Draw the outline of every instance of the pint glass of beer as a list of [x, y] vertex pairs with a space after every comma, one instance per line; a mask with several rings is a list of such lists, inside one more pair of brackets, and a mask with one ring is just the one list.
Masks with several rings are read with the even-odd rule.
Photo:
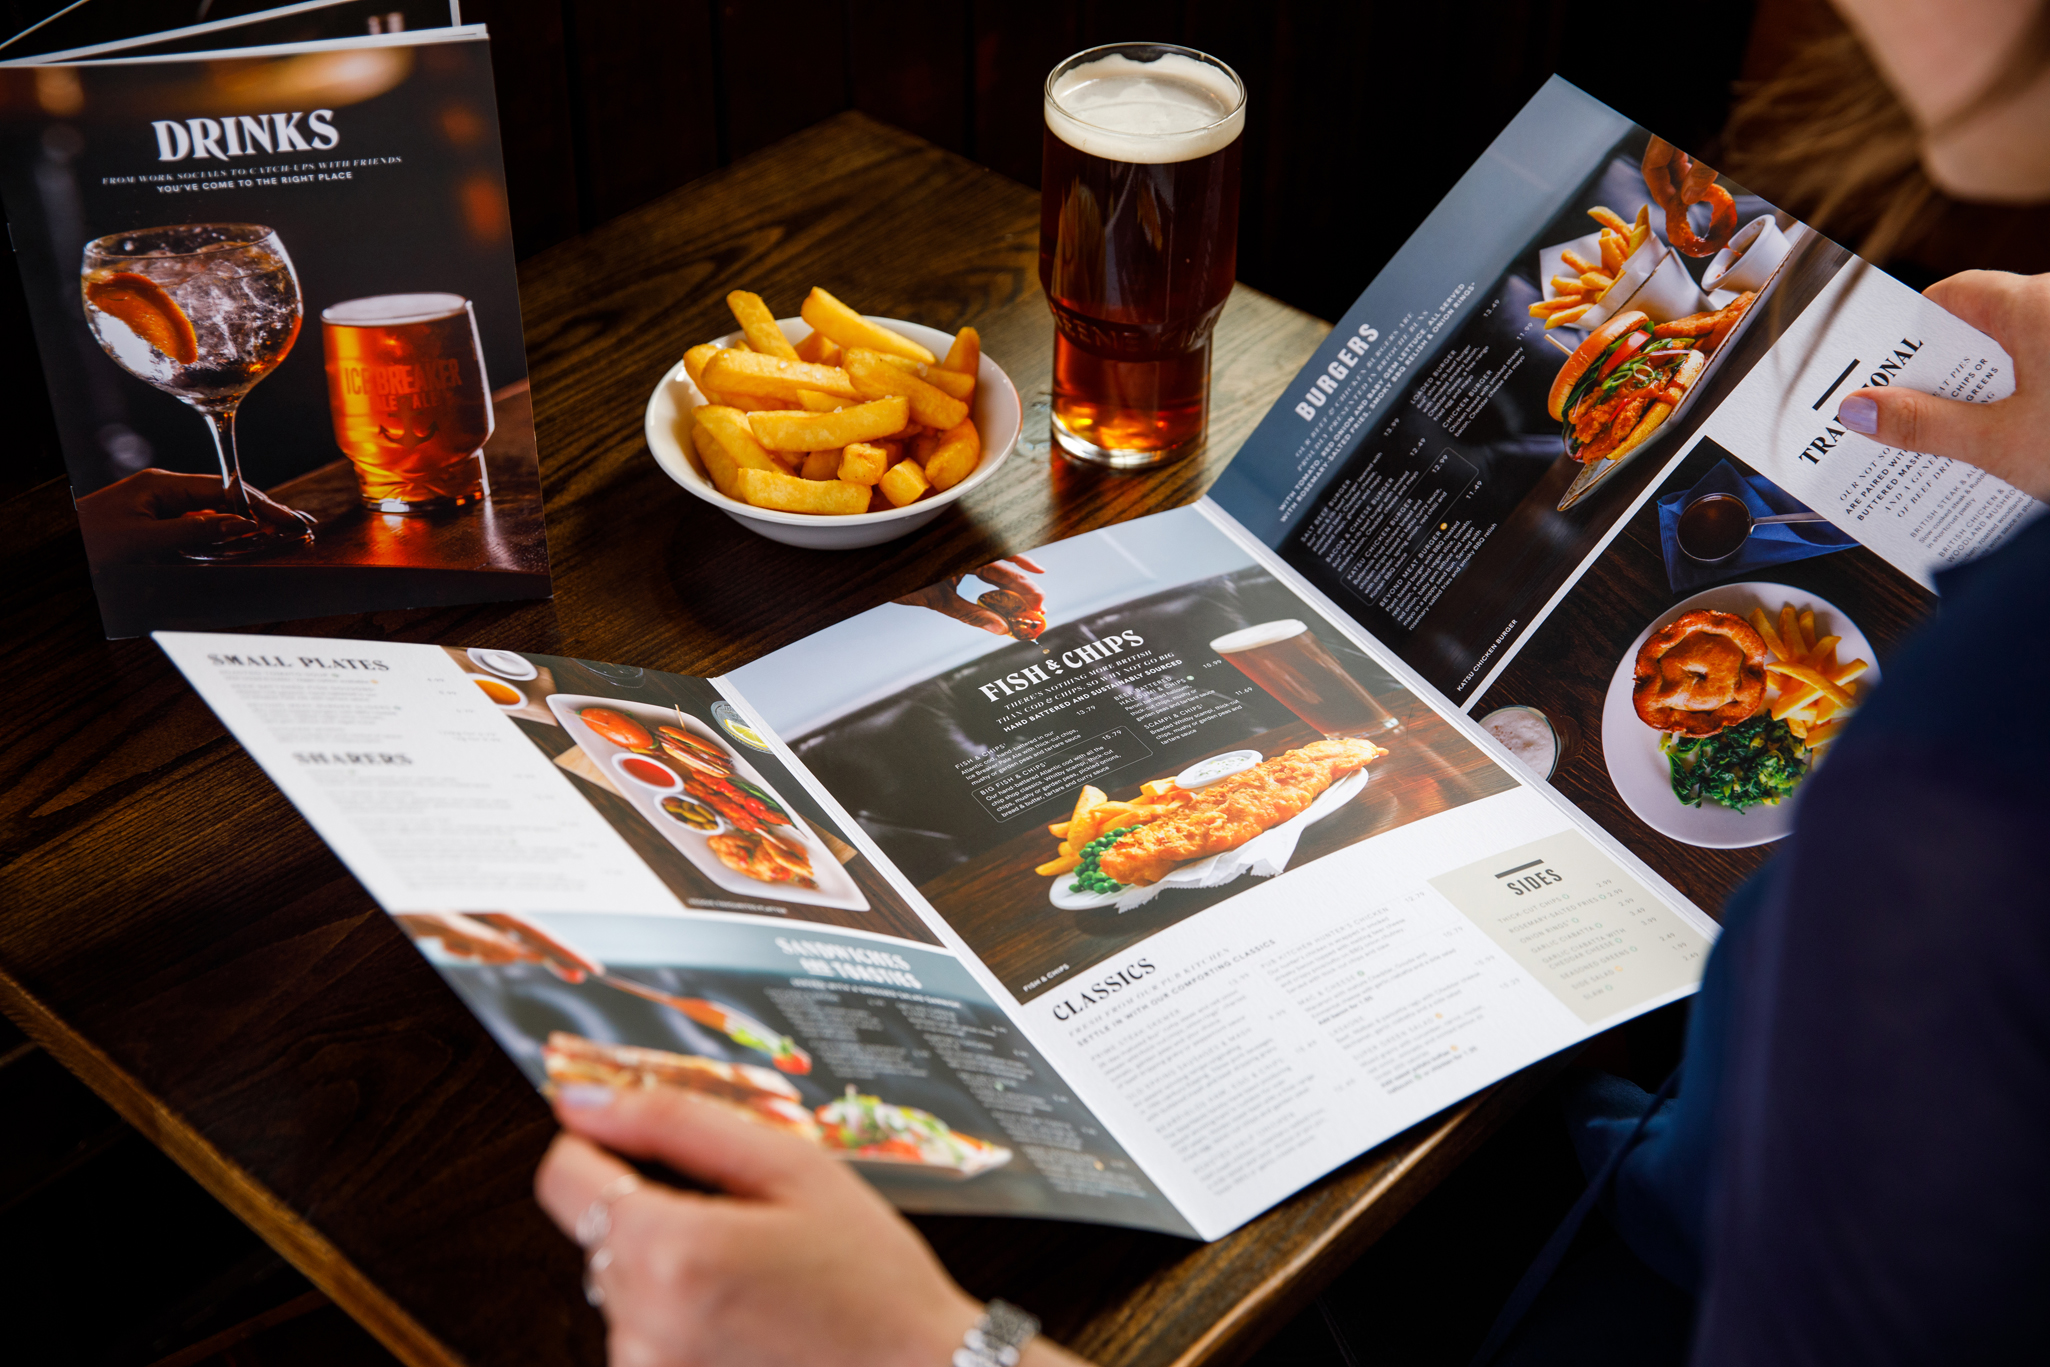
[[322, 312], [327, 379], [336, 441], [354, 466], [365, 506], [386, 513], [423, 513], [472, 504], [490, 493], [481, 451], [494, 426], [490, 393], [471, 303], [461, 296], [442, 292], [366, 297], [334, 305]]
[[1123, 468], [1154, 466], [1199, 448], [1206, 428], [1212, 330], [1233, 285], [1245, 92], [1231, 68], [1200, 52], [1165, 44], [1117, 44], [1084, 51], [1057, 66], [1046, 81], [1040, 277], [1056, 321], [1052, 435], [1060, 450], [1080, 461]]
[[1302, 620], [1285, 619], [1244, 628], [1210, 642], [1211, 649], [1325, 737], [1365, 737], [1400, 729], [1400, 724], [1330, 653]]

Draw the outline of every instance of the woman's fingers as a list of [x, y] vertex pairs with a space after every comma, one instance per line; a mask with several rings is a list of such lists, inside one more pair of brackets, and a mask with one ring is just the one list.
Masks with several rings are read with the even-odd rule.
[[608, 1184], [633, 1171], [627, 1165], [588, 1142], [573, 1135], [558, 1135], [535, 1174], [535, 1198], [567, 1237], [576, 1238], [576, 1222]]
[[1841, 400], [1837, 415], [1840, 425], [1899, 449], [1933, 454], [1980, 463], [1979, 455], [2002, 440], [2007, 420], [2006, 403], [1978, 404], [1939, 397], [1899, 387], [1861, 389]]
[[655, 1088], [618, 1092], [579, 1089], [558, 1095], [557, 1115], [569, 1129], [606, 1148], [632, 1156], [658, 1159], [682, 1174], [736, 1195], [766, 1199], [824, 1193], [855, 1180], [815, 1145], [746, 1120], [678, 1089]]
[[2022, 378], [2043, 367], [2050, 351], [2050, 274], [2026, 276], [2000, 271], [1974, 270], [1956, 274], [1934, 284], [1923, 292], [1931, 301], [1999, 341], [2012, 357]]

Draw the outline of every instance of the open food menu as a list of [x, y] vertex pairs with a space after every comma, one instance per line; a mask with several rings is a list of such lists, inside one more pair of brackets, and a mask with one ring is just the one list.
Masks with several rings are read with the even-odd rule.
[[[1577, 91], [1556, 81], [1535, 99], [1361, 300], [1226, 472], [1212, 498], [973, 567], [714, 679], [494, 648], [185, 633], [156, 636], [201, 694], [536, 1083], [681, 1088], [840, 1155], [904, 1209], [1055, 1216], [1217, 1238], [1349, 1159], [1520, 1068], [1694, 990], [1713, 936], [1717, 883], [1755, 866], [1928, 596], [1932, 568], [1987, 548], [2037, 509], [1997, 480], [1842, 432], [1826, 399], [1856, 378], [1992, 399], [2012, 385], [1998, 347]], [[1565, 682], [1497, 707], [1517, 668], [1535, 659]]]

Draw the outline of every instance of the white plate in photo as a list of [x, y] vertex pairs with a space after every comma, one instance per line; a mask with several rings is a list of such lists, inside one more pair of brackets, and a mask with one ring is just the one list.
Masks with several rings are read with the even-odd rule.
[[[1363, 766], [1331, 786], [1299, 815], [1254, 837], [1255, 842], [1282, 833], [1293, 842], [1307, 827], [1334, 815], [1363, 790], [1369, 781], [1369, 769]], [[1131, 895], [1136, 890], [1128, 884], [1107, 892], [1072, 892], [1073, 871], [1054, 877], [1048, 900], [1059, 909], [1076, 911], [1109, 906]], [[1242, 847], [1178, 866], [1153, 888], [1199, 888], [1233, 881], [1245, 871], [1211, 882], [1218, 864], [1247, 848]]]
[[621, 780], [614, 787], [655, 830], [705, 877], [723, 890], [770, 901], [867, 911], [870, 904], [849, 873], [812, 830], [797, 809], [726, 741], [697, 717], [674, 708], [598, 696], [552, 694], [545, 700], [561, 725], [603, 772], [632, 752], [596, 734], [579, 715], [584, 708], [601, 707], [627, 716], [654, 734], [657, 727], [682, 725], [690, 734], [711, 744], [733, 764], [735, 776], [758, 788], [791, 817], [791, 825], [774, 829], [803, 846], [817, 888], [757, 879], [724, 863], [708, 842], [721, 831], [701, 831], [663, 811], [662, 800], [678, 792]]
[[538, 676], [538, 668], [533, 663], [517, 653], [501, 649], [473, 647], [466, 650], [466, 655], [476, 666], [490, 673], [512, 680], [532, 680]]
[[1659, 745], [1662, 734], [1643, 724], [1633, 705], [1634, 665], [1638, 651], [1651, 634], [1687, 612], [1704, 608], [1746, 617], [1759, 607], [1776, 623], [1781, 605], [1792, 602], [1798, 610], [1813, 610], [1817, 636], [1839, 635], [1839, 660], [1865, 659], [1870, 667], [1857, 679], [1861, 699], [1880, 681], [1880, 669], [1868, 639], [1846, 613], [1825, 599], [1791, 586], [1765, 581], [1748, 581], [1706, 590], [1671, 606], [1638, 634], [1619, 660], [1606, 695], [1602, 717], [1602, 743], [1605, 762], [1617, 792], [1636, 815], [1659, 833], [1691, 846], [1722, 849], [1748, 848], [1781, 839], [1792, 830], [1794, 800], [1739, 812], [1705, 800], [1698, 808], [1684, 804], [1672, 792], [1670, 764]]

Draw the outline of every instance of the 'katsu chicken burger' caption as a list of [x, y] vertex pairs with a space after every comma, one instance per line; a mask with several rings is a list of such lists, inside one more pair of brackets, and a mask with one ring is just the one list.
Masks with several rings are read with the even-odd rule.
[[1644, 312], [1624, 311], [1593, 331], [1565, 361], [1549, 393], [1549, 415], [1563, 423], [1566, 451], [1583, 465], [1620, 458], [1648, 439], [1681, 402], [1705, 367], [1708, 355], [1695, 336], [1659, 336], [1670, 328], [1655, 327]]

